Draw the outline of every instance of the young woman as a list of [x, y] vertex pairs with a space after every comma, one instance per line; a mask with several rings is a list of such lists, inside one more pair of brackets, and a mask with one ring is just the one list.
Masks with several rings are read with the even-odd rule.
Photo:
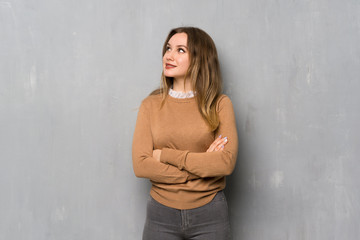
[[223, 191], [225, 187], [225, 176], [231, 174], [236, 163], [238, 141], [235, 118], [232, 104], [229, 98], [221, 93], [222, 86], [218, 58], [215, 45], [210, 36], [201, 29], [190, 27], [182, 27], [171, 30], [163, 46], [163, 68], [161, 88], [155, 91], [143, 100], [139, 110], [134, 134], [132, 151], [135, 176], [150, 179], [152, 186], [147, 206], [147, 215], [143, 235], [144, 240], [200, 239], [213, 240], [229, 239], [230, 231], [227, 204]]

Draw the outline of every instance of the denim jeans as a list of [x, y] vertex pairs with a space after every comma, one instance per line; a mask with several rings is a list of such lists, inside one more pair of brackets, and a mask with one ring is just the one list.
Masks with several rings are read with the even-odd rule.
[[147, 214], [143, 234], [143, 240], [226, 240], [230, 239], [230, 228], [227, 202], [223, 191], [219, 191], [211, 202], [201, 207], [187, 210], [181, 210], [168, 207], [159, 203], [151, 197], [149, 199], [147, 205]]

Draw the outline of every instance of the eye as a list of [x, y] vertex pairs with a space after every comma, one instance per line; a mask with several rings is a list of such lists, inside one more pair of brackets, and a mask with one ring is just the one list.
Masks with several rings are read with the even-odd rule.
[[166, 48], [166, 51], [170, 51], [171, 49], [168, 45]]
[[183, 48], [179, 48], [178, 51], [181, 53], [185, 53], [185, 50]]

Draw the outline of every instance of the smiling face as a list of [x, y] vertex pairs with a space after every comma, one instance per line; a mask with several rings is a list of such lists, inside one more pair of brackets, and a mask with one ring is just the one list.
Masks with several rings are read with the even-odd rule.
[[188, 50], [187, 45], [187, 33], [177, 33], [171, 37], [167, 44], [166, 50], [163, 59], [163, 69], [165, 77], [173, 77], [177, 81], [183, 81], [189, 67], [190, 63], [190, 59]]

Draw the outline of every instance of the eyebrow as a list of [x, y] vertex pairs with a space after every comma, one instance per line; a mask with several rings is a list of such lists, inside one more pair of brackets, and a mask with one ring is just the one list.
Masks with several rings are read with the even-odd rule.
[[[184, 45], [176, 45], [176, 47], [182, 47], [188, 49], [188, 47]], [[171, 44], [169, 43], [167, 43], [167, 46], [171, 46]]]

